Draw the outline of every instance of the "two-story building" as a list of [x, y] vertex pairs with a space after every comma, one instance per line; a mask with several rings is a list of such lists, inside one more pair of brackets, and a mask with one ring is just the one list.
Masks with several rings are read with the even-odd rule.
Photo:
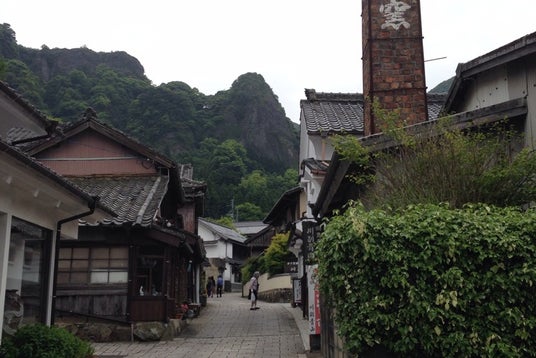
[[26, 145], [50, 136], [55, 132], [57, 123], [49, 120], [5, 83], [0, 82], [0, 317], [0, 329], [3, 333], [12, 334], [22, 325], [34, 323], [50, 324], [53, 316], [54, 276], [57, 266], [57, 253], [60, 237], [68, 238], [73, 241], [78, 240], [78, 219], [83, 218], [89, 223], [94, 223], [105, 217], [113, 217], [113, 211], [100, 203], [97, 197], [92, 196], [27, 155], [22, 149]]
[[246, 243], [247, 238], [231, 228], [212, 222], [202, 218], [198, 219], [198, 232], [203, 241], [209, 265], [204, 269], [207, 277], [213, 276], [215, 280], [220, 274], [224, 280], [224, 291], [228, 292], [241, 290], [242, 286], [241, 284], [242, 280], [240, 268], [249, 257], [250, 250]]
[[96, 119], [96, 113], [89, 108], [80, 121], [63, 127], [61, 134], [40, 142], [29, 149], [29, 153], [41, 163], [67, 178], [79, 187], [97, 197], [114, 210], [116, 217], [108, 216], [96, 223], [79, 220], [79, 240], [71, 240], [63, 236], [60, 243], [56, 287], [56, 310], [59, 315], [73, 315], [79, 317], [92, 317], [128, 323], [144, 321], [165, 321], [176, 316], [183, 301], [199, 302], [201, 268], [204, 257], [203, 243], [195, 231], [196, 203], [201, 201], [204, 186], [188, 181], [189, 194], [187, 199], [180, 176], [184, 168], [157, 152]]

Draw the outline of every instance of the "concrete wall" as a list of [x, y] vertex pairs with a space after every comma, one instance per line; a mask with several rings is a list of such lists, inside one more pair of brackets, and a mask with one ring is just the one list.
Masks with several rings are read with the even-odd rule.
[[[269, 277], [266, 273], [259, 276], [259, 299], [264, 301], [275, 302], [290, 302], [292, 298], [292, 282], [290, 274], [280, 274]], [[242, 293], [245, 298], [248, 295], [249, 289], [249, 282], [243, 286]]]

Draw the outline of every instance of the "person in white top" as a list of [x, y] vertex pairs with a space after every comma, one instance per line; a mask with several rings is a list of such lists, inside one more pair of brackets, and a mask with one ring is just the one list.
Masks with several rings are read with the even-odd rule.
[[260, 274], [257, 270], [253, 275], [253, 276], [250, 280], [250, 286], [249, 290], [251, 303], [251, 307], [250, 310], [255, 310], [260, 308], [258, 307], [257, 306], [257, 301], [258, 291], [259, 287], [258, 278]]

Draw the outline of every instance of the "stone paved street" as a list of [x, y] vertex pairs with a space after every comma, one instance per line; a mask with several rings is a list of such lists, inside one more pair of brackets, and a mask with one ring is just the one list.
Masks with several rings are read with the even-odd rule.
[[249, 301], [238, 293], [226, 293], [220, 298], [209, 298], [207, 306], [203, 308], [199, 317], [192, 320], [180, 336], [171, 341], [147, 343], [135, 342], [97, 343], [93, 345], [98, 358], [140, 357], [149, 358], [187, 357], [191, 358], [204, 357], [216, 357], [221, 358], [232, 357], [263, 358], [286, 357], [306, 357], [305, 351], [307, 347], [306, 321], [301, 320], [299, 308], [291, 308], [289, 304], [259, 302], [259, 310], [253, 311], [249, 310]]

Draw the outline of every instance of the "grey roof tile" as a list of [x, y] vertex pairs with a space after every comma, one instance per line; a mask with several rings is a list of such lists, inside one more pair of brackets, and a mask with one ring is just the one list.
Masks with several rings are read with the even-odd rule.
[[[363, 103], [364, 99], [362, 94], [354, 93], [331, 93], [317, 92], [313, 89], [306, 89], [305, 92], [307, 99], [300, 102], [306, 129], [309, 134], [336, 133], [364, 134]], [[446, 94], [427, 94], [428, 108], [428, 120], [434, 120], [438, 118], [442, 107], [446, 98]]]
[[199, 222], [204, 224], [209, 230], [218, 235], [225, 240], [232, 240], [239, 243], [243, 244], [247, 239], [247, 238], [236, 231], [230, 228], [217, 224], [201, 218], [199, 218]]
[[328, 170], [330, 162], [331, 161], [322, 160], [318, 160], [314, 158], [308, 158], [303, 161], [302, 165], [306, 166], [311, 172], [320, 173], [324, 173]]
[[9, 143], [14, 142], [20, 140], [37, 137], [39, 135], [38, 134], [31, 130], [27, 128], [19, 127], [14, 127], [10, 129], [9, 129], [7, 133], [7, 136], [6, 141]]
[[429, 93], [427, 94], [428, 114], [428, 120], [434, 120], [438, 119], [442, 115], [441, 111], [447, 97], [447, 93]]
[[311, 89], [306, 89], [307, 100], [301, 100], [301, 109], [304, 115], [306, 128], [308, 133], [331, 133], [335, 132], [342, 133], [351, 133], [358, 134], [363, 133], [363, 96], [358, 94], [332, 93], [327, 93], [317, 92]]
[[143, 227], [149, 227], [153, 222], [162, 201], [167, 191], [168, 177], [164, 176], [146, 176], [114, 177], [109, 176], [105, 177], [71, 177], [69, 180], [91, 195], [98, 196], [103, 204], [111, 208], [118, 216], [114, 218], [110, 217], [102, 221], [99, 225], [121, 225], [126, 224], [139, 225]]

